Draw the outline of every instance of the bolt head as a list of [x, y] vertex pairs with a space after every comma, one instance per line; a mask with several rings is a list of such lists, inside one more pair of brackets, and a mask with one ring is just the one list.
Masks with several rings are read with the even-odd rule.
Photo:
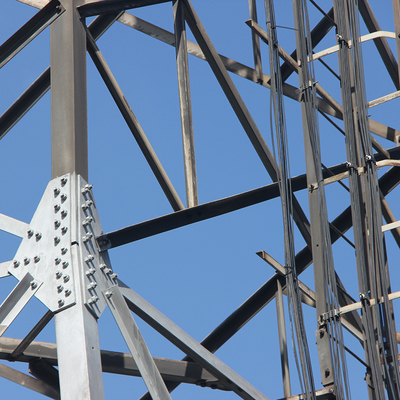
[[64, 186], [65, 186], [68, 181], [68, 179], [66, 178], [61, 178], [61, 185]]
[[60, 279], [62, 277], [62, 273], [59, 271], [58, 271], [55, 273], [56, 279]]
[[64, 228], [63, 226], [61, 230], [62, 234], [65, 234], [67, 232], [68, 228], [64, 226]]
[[71, 295], [72, 291], [70, 289], [66, 289], [65, 292], [65, 296], [67, 297]]
[[61, 250], [61, 254], [64, 255], [67, 253], [68, 249], [66, 248], [62, 248]]
[[38, 241], [42, 238], [42, 234], [39, 232], [37, 232], [35, 236], [36, 237], [36, 241]]
[[24, 260], [24, 264], [27, 265], [30, 263], [30, 258], [29, 257], [25, 257]]
[[37, 284], [36, 282], [31, 282], [31, 284], [30, 285], [32, 290], [36, 289], [38, 285]]
[[54, 212], [57, 213], [60, 209], [61, 208], [60, 205], [56, 204], [55, 206], [54, 204]]
[[54, 197], [57, 197], [60, 193], [60, 189], [58, 188], [54, 188]]
[[40, 256], [36, 255], [34, 257], [34, 262], [37, 263], [40, 261]]
[[57, 236], [55, 236], [54, 239], [54, 244], [56, 245], [60, 242], [60, 238]]
[[64, 283], [66, 283], [70, 280], [70, 276], [68, 275], [64, 275], [63, 279]]
[[27, 232], [28, 238], [31, 238], [33, 236], [34, 232], [32, 229], [29, 229]]
[[62, 209], [61, 214], [62, 219], [64, 219], [67, 215], [68, 214], [67, 210], [63, 210]]
[[62, 264], [63, 269], [66, 269], [68, 266], [70, 264], [66, 261], [65, 260]]
[[65, 304], [64, 300], [60, 299], [59, 301], [58, 299], [58, 306], [61, 307]]
[[19, 267], [20, 263], [19, 261], [15, 260], [13, 262], [14, 269], [15, 268]]
[[63, 287], [62, 285], [58, 285], [57, 287], [57, 291], [58, 293], [62, 292], [64, 288]]

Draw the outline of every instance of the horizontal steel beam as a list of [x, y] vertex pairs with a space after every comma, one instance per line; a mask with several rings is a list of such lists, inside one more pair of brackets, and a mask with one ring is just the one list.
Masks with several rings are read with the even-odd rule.
[[[184, 226], [221, 215], [269, 200], [280, 196], [277, 182], [269, 185], [242, 193], [226, 198], [207, 203], [150, 220], [115, 231], [107, 233], [97, 238], [99, 246], [103, 249], [108, 249], [116, 247], [154, 235]], [[290, 179], [293, 192], [307, 188], [306, 175], [301, 175]], [[329, 168], [330, 174], [325, 169], [324, 174], [324, 178], [346, 171], [346, 164], [340, 164]], [[400, 148], [397, 147], [389, 150], [390, 158], [400, 159]], [[376, 154], [375, 158], [377, 161], [382, 159], [382, 155]]]
[[[213, 376], [196, 363], [159, 358], [154, 357], [154, 361], [161, 374], [163, 379], [177, 382], [188, 383], [220, 389], [227, 390], [226, 386], [222, 384]], [[133, 359], [131, 354], [101, 350], [102, 368], [103, 372], [139, 377], [140, 374], [136, 364]], [[53, 366], [57, 366], [57, 344], [34, 341], [17, 357], [12, 361], [26, 362], [28, 363], [39, 358], [44, 360]], [[17, 339], [1, 337], [0, 340], [0, 359], [7, 360], [12, 353], [19, 347], [22, 341]]]
[[129, 9], [137, 8], [152, 5], [163, 3], [167, 2], [172, 0], [106, 0], [99, 2], [94, 2], [80, 6], [78, 9], [82, 18], [104, 14], [123, 11]]

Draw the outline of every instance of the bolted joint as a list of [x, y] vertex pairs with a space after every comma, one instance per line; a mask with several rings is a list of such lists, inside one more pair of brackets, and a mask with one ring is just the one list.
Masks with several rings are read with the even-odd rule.
[[94, 235], [90, 232], [89, 232], [85, 235], [84, 235], [82, 239], [84, 243], [88, 242], [93, 236]]
[[91, 254], [90, 254], [86, 257], [85, 258], [85, 262], [88, 263], [89, 263], [94, 260], [94, 256]]
[[93, 187], [94, 186], [90, 184], [86, 184], [82, 189], [81, 191], [83, 195], [87, 194]]
[[82, 210], [85, 211], [93, 205], [93, 201], [92, 200], [88, 200], [83, 204], [82, 205]]
[[88, 300], [88, 304], [92, 305], [92, 304], [96, 303], [99, 299], [99, 297], [95, 295], [93, 296]]
[[97, 282], [90, 282], [87, 286], [87, 288], [89, 291], [95, 289], [97, 286]]
[[38, 285], [37, 284], [37, 283], [33, 281], [33, 282], [30, 283], [31, 288], [32, 290], [36, 289]]
[[89, 268], [85, 273], [88, 277], [93, 275], [96, 271], [95, 268]]
[[91, 216], [89, 216], [85, 218], [82, 222], [82, 226], [87, 227], [85, 226], [91, 225], [89, 224], [93, 221], [93, 217]]

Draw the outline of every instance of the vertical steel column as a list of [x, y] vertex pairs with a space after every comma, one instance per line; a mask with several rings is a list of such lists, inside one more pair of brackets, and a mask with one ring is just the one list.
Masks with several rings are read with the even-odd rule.
[[291, 395], [290, 377], [288, 356], [287, 343], [285, 321], [283, 299], [282, 287], [278, 279], [277, 281], [277, 287], [278, 289], [276, 295], [277, 318], [278, 324], [279, 339], [281, 358], [282, 376], [284, 393], [284, 397], [290, 397]]
[[[316, 126], [315, 115], [310, 115], [309, 110], [316, 105], [306, 103], [311, 101], [312, 92], [315, 88], [310, 87], [316, 83], [310, 81], [311, 78], [308, 70], [307, 55], [300, 50], [306, 46], [306, 36], [303, 18], [302, 4], [295, 0], [293, 0], [293, 6], [296, 37], [297, 59], [300, 60], [299, 65], [299, 86], [302, 91], [301, 105], [306, 166], [307, 178], [307, 187], [311, 188], [313, 183], [321, 181], [322, 171], [317, 169], [315, 161], [317, 156], [314, 153], [318, 146], [314, 143]], [[323, 186], [316, 189], [308, 191], [308, 196], [310, 215], [310, 222], [312, 245], [312, 253], [314, 273], [316, 307], [317, 319], [327, 312], [327, 301], [326, 284], [327, 278], [325, 270], [325, 265], [326, 261], [324, 252], [327, 248], [324, 245], [323, 228], [322, 226], [325, 215], [321, 215], [320, 196], [320, 190], [325, 190]], [[317, 341], [320, 365], [322, 384], [326, 386], [334, 383], [333, 370], [328, 335], [321, 331], [321, 334], [317, 334]], [[310, 96], [306, 96], [306, 92], [310, 92]]]
[[51, 100], [52, 114], [51, 118], [52, 128], [52, 179], [66, 173], [75, 172], [83, 177], [87, 182], [88, 178], [88, 171], [87, 156], [88, 152], [87, 137], [87, 104], [86, 81], [86, 35], [78, 14], [76, 7], [82, 4], [85, 0], [62, 0], [61, 2], [65, 10], [64, 14], [53, 23], [50, 30], [51, 34], [50, 40], [51, 54]]
[[[51, 25], [51, 81], [52, 131], [52, 178], [68, 173], [75, 172], [87, 180], [88, 175], [86, 67], [86, 35], [76, 7], [82, 4], [84, 0], [61, 0], [66, 12]], [[90, 399], [104, 399], [97, 321], [85, 306], [81, 279], [82, 267], [77, 244], [70, 246], [73, 272], [76, 282], [76, 304], [56, 314], [55, 320], [61, 395], [63, 400]], [[77, 221], [76, 174], [71, 174], [71, 221]]]
[[400, 0], [392, 0], [393, 2], [393, 11], [395, 27], [396, 39], [397, 58], [399, 81], [398, 83], [400, 87]]
[[[256, 72], [257, 80], [259, 83], [263, 83], [262, 62], [261, 63], [260, 43], [259, 38], [253, 30], [252, 33], [253, 54], [254, 60], [254, 68]], [[255, 0], [249, 0], [249, 9], [250, 19], [258, 23], [257, 13], [256, 2]]]
[[180, 108], [184, 161], [184, 165], [186, 185], [187, 207], [192, 207], [198, 205], [198, 200], [197, 179], [195, 157], [194, 141], [192, 113], [188, 63], [186, 31], [184, 13], [184, 5], [181, 0], [173, 0], [173, 6], [175, 37], [176, 54]]

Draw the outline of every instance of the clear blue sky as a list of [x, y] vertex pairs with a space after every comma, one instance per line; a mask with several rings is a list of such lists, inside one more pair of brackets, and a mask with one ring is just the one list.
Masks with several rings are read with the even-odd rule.
[[[282, 225], [280, 200], [276, 199], [256, 206], [127, 245], [110, 251], [112, 266], [121, 279], [196, 339], [200, 341], [273, 275], [273, 269], [254, 254], [263, 249], [284, 264]], [[171, 208], [94, 66], [88, 56], [89, 183], [94, 185], [94, 193], [104, 232], [108, 232], [172, 212]], [[99, 41], [98, 45], [183, 202], [186, 204], [175, 57], [174, 48], [116, 22]], [[199, 195], [200, 204], [272, 183], [206, 62], [189, 55]], [[0, 212], [29, 223], [51, 176], [50, 153], [50, 93], [48, 92], [0, 142]], [[215, 354], [271, 399], [283, 397], [281, 377], [275, 301], [273, 301]], [[219, 53], [249, 66], [253, 65], [250, 28], [244, 23], [249, 17], [247, 0], [228, 0], [208, 1], [192, 0], [193, 5]], [[50, 65], [48, 28], [0, 71], [0, 114]], [[233, 74], [232, 78], [265, 139], [270, 144], [269, 90]], [[363, 45], [368, 102], [395, 91], [373, 44], [369, 42]], [[305, 170], [300, 104], [285, 98], [292, 176], [303, 174]], [[0, 40], [1, 44], [38, 11], [14, 0], [2, 0], [0, 8]], [[342, 240], [334, 246], [335, 267], [352, 297], [358, 298], [354, 250]], [[320, 117], [323, 163], [328, 166], [346, 162], [344, 137]], [[146, 391], [142, 379], [104, 374], [106, 398], [138, 398]], [[4, 335], [21, 339], [47, 310], [34, 298]], [[184, 354], [135, 317], [152, 356], [179, 359]], [[105, 312], [99, 322], [102, 349], [129, 352], [109, 312]], [[131, 12], [137, 16], [173, 32], [172, 5], [167, 3]], [[235, 394], [182, 384], [171, 396], [175, 399], [235, 399]], [[327, 188], [328, 210], [331, 221], [350, 204], [349, 194], [336, 183]], [[370, 109], [371, 118], [398, 129], [399, 99]], [[321, 387], [315, 342], [316, 310], [304, 307], [317, 389]], [[348, 354], [353, 399], [365, 399], [364, 369]], [[394, 31], [391, 1], [370, 0], [371, 5], [383, 30]], [[4, 398], [16, 400], [44, 398], [13, 383], [0, 378], [0, 390]], [[317, 62], [316, 74], [318, 82], [341, 103], [338, 81]], [[0, 262], [12, 260], [19, 244], [19, 239], [0, 231]], [[393, 291], [399, 290], [398, 254], [393, 239], [386, 233]], [[277, 25], [293, 29], [292, 6], [290, 1], [276, 1]], [[280, 45], [290, 54], [295, 46], [295, 37], [292, 29], [278, 28], [278, 37]], [[16, 283], [12, 277], [0, 281], [0, 300], [4, 299]], [[55, 342], [54, 323], [50, 324], [36, 340]], [[396, 218], [400, 218], [397, 207], [399, 192], [397, 188], [387, 199]], [[346, 345], [363, 358], [363, 350], [350, 335], [345, 334]], [[334, 30], [315, 49], [319, 51], [336, 44]], [[299, 393], [295, 365], [291, 358], [292, 394]], [[310, 287], [314, 287], [312, 266], [299, 278]], [[262, 43], [263, 70], [269, 75], [267, 46]], [[262, 1], [257, 1], [260, 26], [266, 28]], [[307, 192], [295, 194], [308, 215]], [[312, 28], [322, 15], [310, 5]], [[334, 53], [325, 59], [337, 72], [337, 57]], [[304, 241], [296, 231], [296, 252], [304, 246]], [[298, 77], [294, 73], [287, 82], [298, 87]], [[27, 366], [15, 364], [11, 366], [27, 373]], [[378, 139], [387, 149], [395, 144]], [[394, 39], [388, 41], [396, 55]], [[323, 8], [328, 12], [327, 2], [320, 2]], [[352, 231], [346, 235], [352, 240]]]

